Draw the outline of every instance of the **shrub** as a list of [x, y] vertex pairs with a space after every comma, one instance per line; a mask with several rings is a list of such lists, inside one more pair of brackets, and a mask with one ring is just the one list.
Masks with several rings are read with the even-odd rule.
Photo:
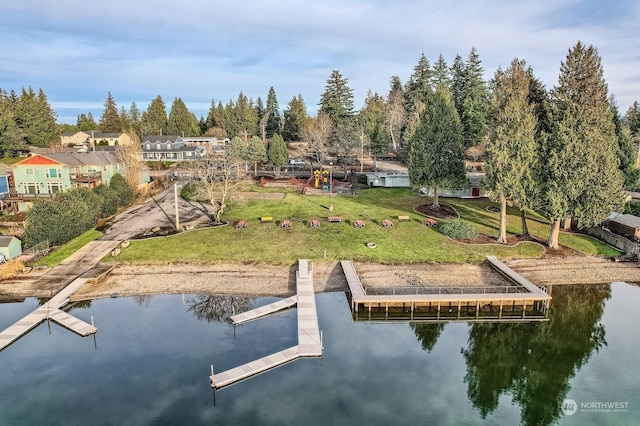
[[441, 224], [439, 227], [440, 232], [449, 237], [453, 239], [471, 239], [477, 237], [478, 233], [473, 225], [469, 223], [464, 221], [457, 220], [452, 222]]
[[14, 276], [23, 270], [24, 266], [22, 262], [15, 259], [11, 259], [6, 262], [0, 266], [0, 279], [5, 279], [10, 278]]

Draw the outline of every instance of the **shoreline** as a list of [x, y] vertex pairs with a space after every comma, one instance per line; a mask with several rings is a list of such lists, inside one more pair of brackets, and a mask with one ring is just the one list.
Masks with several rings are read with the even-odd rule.
[[[116, 296], [121, 297], [182, 293], [259, 297], [286, 297], [295, 294], [295, 276], [298, 265], [226, 264], [181, 264], [163, 265], [137, 265], [117, 264], [101, 279], [91, 279], [70, 297], [72, 301], [88, 300]], [[431, 263], [391, 265], [355, 262], [356, 269], [364, 286], [369, 288], [382, 287], [481, 287], [510, 285], [507, 281], [487, 264], [443, 264]], [[633, 283], [640, 283], [640, 267], [635, 263], [614, 262], [604, 258], [588, 256], [569, 256], [537, 259], [520, 259], [503, 261], [512, 269], [538, 286], [581, 284], [598, 284], [622, 281]], [[9, 300], [36, 297], [44, 298], [51, 297], [52, 289], [38, 288], [38, 278], [46, 272], [34, 271], [0, 283], [0, 298]], [[339, 262], [312, 262], [314, 277], [314, 290], [318, 293], [349, 290]]]

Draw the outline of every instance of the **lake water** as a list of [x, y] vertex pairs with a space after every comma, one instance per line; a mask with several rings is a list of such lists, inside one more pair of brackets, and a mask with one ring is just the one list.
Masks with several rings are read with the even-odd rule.
[[[97, 300], [74, 308], [70, 313], [87, 322], [94, 317], [98, 335], [84, 339], [55, 324], [43, 324], [0, 353], [0, 425], [279, 425], [500, 424], [623, 425], [640, 424], [640, 308], [640, 287], [621, 283], [603, 286], [557, 286], [551, 290], [554, 299], [547, 323], [446, 323], [354, 322], [344, 293], [318, 294], [316, 299], [325, 348], [323, 359], [302, 359], [216, 392], [216, 406], [209, 381], [210, 364], [219, 372], [297, 344], [296, 313], [294, 309], [234, 328], [225, 321], [234, 305], [236, 312], [277, 300], [179, 295]], [[36, 299], [21, 303], [0, 305], [0, 330], [5, 328], [36, 307]]]

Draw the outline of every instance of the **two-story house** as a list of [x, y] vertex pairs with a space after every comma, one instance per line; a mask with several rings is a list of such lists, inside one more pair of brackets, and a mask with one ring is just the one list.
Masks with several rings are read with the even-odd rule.
[[166, 136], [152, 135], [146, 137], [142, 144], [142, 161], [176, 161], [193, 160], [204, 157], [206, 153], [206, 147], [201, 145], [196, 145], [188, 146], [180, 136]]
[[116, 146], [130, 144], [132, 141], [131, 137], [126, 133], [105, 133], [97, 131], [77, 131], [75, 132], [66, 132], [61, 135], [61, 143], [63, 147], [78, 146], [78, 145], [99, 146]]
[[7, 202], [16, 203], [19, 211], [26, 211], [35, 197], [50, 197], [59, 192], [74, 188], [84, 187], [92, 189], [102, 183], [107, 184], [116, 173], [124, 174], [124, 164], [117, 156], [110, 152], [95, 151], [83, 152], [85, 153], [66, 152], [62, 153], [38, 154], [32, 156], [13, 165], [13, 172], [15, 188], [15, 193], [11, 193], [6, 199]]

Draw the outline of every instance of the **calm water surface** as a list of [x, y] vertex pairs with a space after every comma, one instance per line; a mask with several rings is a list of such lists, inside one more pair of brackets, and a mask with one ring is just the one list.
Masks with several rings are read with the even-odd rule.
[[[70, 313], [90, 323], [93, 315], [99, 334], [84, 339], [56, 325], [44, 323], [0, 354], [0, 425], [173, 425], [178, 424], [279, 425], [498, 424], [625, 425], [640, 424], [640, 340], [640, 287], [621, 283], [603, 286], [554, 287], [550, 321], [534, 323], [461, 323], [353, 322], [344, 293], [319, 294], [316, 298], [325, 347], [324, 358], [297, 361], [217, 392], [215, 408], [209, 378], [211, 363], [218, 372], [297, 344], [296, 311], [292, 310], [244, 325], [234, 328], [225, 321], [234, 305], [237, 312], [277, 300], [272, 298], [251, 299], [186, 295], [98, 300], [75, 307]], [[24, 303], [0, 305], [0, 328], [4, 329], [37, 306], [36, 299]], [[600, 408], [617, 401], [617, 410]]]

